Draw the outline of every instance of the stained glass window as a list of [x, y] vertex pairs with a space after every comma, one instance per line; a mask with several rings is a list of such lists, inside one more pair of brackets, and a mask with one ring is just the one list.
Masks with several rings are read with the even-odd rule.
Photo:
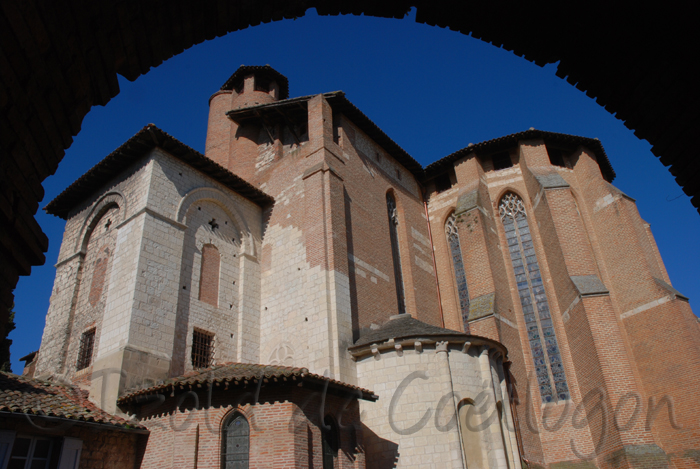
[[504, 196], [499, 205], [499, 211], [505, 230], [508, 248], [516, 279], [519, 297], [521, 302], [540, 392], [543, 402], [554, 402], [558, 400], [570, 399], [570, 396], [544, 287], [533, 243], [523, 202], [517, 195], [510, 193]]
[[405, 304], [404, 287], [403, 283], [399, 244], [397, 226], [399, 222], [396, 204], [394, 197], [391, 193], [387, 193], [386, 197], [388, 213], [393, 262], [395, 280], [398, 305], [398, 311], [400, 314], [405, 313]]
[[469, 330], [468, 322], [469, 308], [469, 296], [465, 272], [463, 263], [459, 238], [456, 222], [456, 218], [454, 212], [447, 220], [445, 226], [445, 230], [455, 275], [456, 286], [459, 300], [460, 311], [462, 316], [465, 331]]
[[237, 413], [232, 415], [223, 427], [224, 432], [222, 440], [222, 469], [248, 469], [249, 465], [249, 424], [243, 415]]

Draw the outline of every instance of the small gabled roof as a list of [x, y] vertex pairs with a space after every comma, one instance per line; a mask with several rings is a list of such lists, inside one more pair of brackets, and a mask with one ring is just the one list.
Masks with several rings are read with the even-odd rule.
[[429, 179], [443, 172], [449, 167], [453, 166], [456, 161], [474, 152], [478, 155], [486, 155], [502, 151], [515, 146], [522, 140], [541, 139], [546, 142], [574, 148], [580, 146], [585, 146], [594, 152], [604, 178], [610, 183], [615, 177], [615, 173], [601, 142], [597, 139], [539, 130], [531, 129], [524, 131], [489, 140], [476, 144], [471, 144], [425, 167], [425, 178]]
[[245, 78], [246, 75], [255, 74], [276, 81], [279, 87], [279, 99], [287, 99], [289, 96], [289, 86], [287, 77], [286, 77], [268, 65], [260, 66], [249, 66], [241, 65], [222, 86], [220, 90], [232, 90], [237, 83]]
[[167, 391], [171, 393], [188, 390], [193, 386], [199, 388], [204, 384], [210, 383], [217, 387], [223, 385], [225, 389], [238, 386], [244, 386], [251, 383], [256, 384], [261, 380], [269, 385], [292, 383], [304, 383], [315, 384], [324, 386], [328, 382], [328, 390], [339, 394], [361, 396], [362, 399], [374, 401], [378, 398], [372, 391], [340, 381], [309, 372], [308, 368], [299, 368], [276, 365], [269, 365], [234, 363], [229, 363], [193, 371], [182, 376], [170, 379], [154, 386], [134, 391], [124, 395], [118, 399], [118, 404], [122, 405], [138, 401], [139, 396], [145, 396]]
[[143, 157], [151, 150], [157, 146], [191, 167], [216, 180], [227, 187], [262, 207], [266, 207], [274, 203], [274, 199], [249, 183], [199, 152], [181, 142], [157, 127], [153, 124], [149, 124], [94, 166], [49, 203], [44, 209], [47, 213], [66, 219], [70, 211], [120, 172], [136, 161]]
[[139, 424], [105, 412], [88, 400], [88, 392], [73, 386], [27, 378], [7, 373], [0, 372], [0, 412], [6, 412], [20, 416], [29, 415], [41, 418], [52, 417], [73, 420], [77, 422], [96, 424], [121, 430], [145, 432], [146, 428]]

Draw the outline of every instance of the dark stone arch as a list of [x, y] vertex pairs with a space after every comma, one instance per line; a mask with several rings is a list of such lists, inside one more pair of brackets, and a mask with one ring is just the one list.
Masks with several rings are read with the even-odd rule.
[[126, 0], [42, 2], [38, 0], [4, 1], [0, 6], [0, 248], [0, 337], [5, 337], [6, 316], [19, 275], [29, 275], [32, 266], [44, 264], [48, 240], [33, 217], [43, 196], [42, 180], [54, 173], [91, 106], [104, 105], [119, 92], [117, 74], [132, 80], [192, 45], [257, 24], [304, 16], [308, 8], [315, 8], [320, 15], [350, 14], [402, 18], [415, 6], [417, 23], [447, 27], [511, 51], [538, 65], [559, 62], [557, 74], [584, 92], [654, 146], [652, 150], [669, 169], [692, 202], [700, 211], [700, 159], [694, 157], [693, 146], [700, 122], [696, 112], [700, 99], [693, 64], [700, 48], [700, 39], [694, 32], [692, 2], [661, 10], [654, 2], [647, 5], [605, 2], [549, 3], [508, 2], [428, 0], [293, 0], [289, 1], [259, 0]]

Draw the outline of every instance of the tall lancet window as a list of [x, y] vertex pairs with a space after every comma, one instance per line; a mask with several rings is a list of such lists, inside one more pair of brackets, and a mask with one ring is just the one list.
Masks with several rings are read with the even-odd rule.
[[453, 265], [455, 276], [456, 286], [459, 300], [459, 304], [465, 331], [469, 330], [468, 324], [469, 308], [469, 296], [465, 272], [462, 258], [461, 249], [455, 215], [453, 212], [448, 218], [445, 225], [445, 230]]
[[405, 313], [405, 301], [400, 254], [397, 226], [399, 222], [396, 204], [393, 194], [389, 192], [386, 196], [389, 222], [393, 261], [394, 272], [399, 313], [401, 314]]
[[517, 195], [510, 193], [504, 196], [499, 205], [499, 212], [504, 225], [510, 255], [515, 275], [520, 299], [523, 311], [541, 397], [543, 402], [553, 402], [570, 398], [569, 392], [543, 283], [529, 228], [527, 216], [523, 202]]

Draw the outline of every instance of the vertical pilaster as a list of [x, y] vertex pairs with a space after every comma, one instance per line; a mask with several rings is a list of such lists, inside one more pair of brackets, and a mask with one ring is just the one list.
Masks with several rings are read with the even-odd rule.
[[[486, 428], [486, 439], [488, 443], [488, 455], [489, 467], [493, 468], [504, 469], [508, 468], [507, 460], [500, 427], [500, 422], [498, 418], [489, 418], [489, 424]], [[497, 402], [496, 391], [494, 387], [489, 355], [490, 349], [489, 345], [484, 345], [481, 350], [479, 355], [479, 359], [482, 381], [487, 387], [485, 408], [497, 416]]]
[[[455, 394], [452, 381], [452, 373], [450, 367], [448, 353], [448, 348], [449, 342], [444, 341], [436, 343], [436, 352], [438, 361], [440, 362], [441, 374], [445, 379], [445, 384], [444, 395], [449, 395], [451, 404], [451, 412], [455, 419], [459, 419], [457, 408], [455, 401]], [[448, 440], [451, 456], [452, 468], [457, 469], [466, 469], [464, 450], [461, 435], [460, 425], [456, 424], [450, 431], [450, 435]]]
[[72, 322], [76, 304], [84, 255], [81, 251], [56, 265], [56, 276], [41, 344], [41, 349], [35, 371], [35, 377], [50, 373], [59, 375], [65, 372], [65, 366], [66, 354], [72, 331]]

